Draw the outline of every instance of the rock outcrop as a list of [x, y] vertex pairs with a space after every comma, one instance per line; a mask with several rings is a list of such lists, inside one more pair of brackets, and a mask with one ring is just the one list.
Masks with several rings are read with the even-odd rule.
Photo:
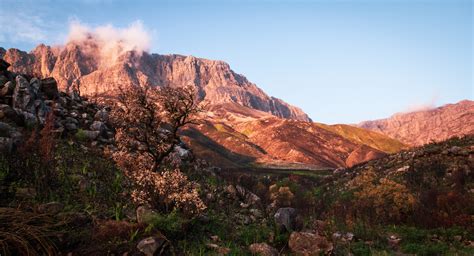
[[104, 112], [106, 110], [91, 102], [73, 93], [69, 95], [58, 91], [58, 87], [56, 81], [52, 78], [48, 78], [40, 79], [26, 75], [11, 72], [7, 70], [9, 63], [0, 58], [0, 127], [1, 133], [2, 149], [9, 151], [22, 141], [22, 133], [25, 129], [44, 126], [50, 114], [53, 118], [51, 119], [54, 123], [52, 129], [53, 133], [59, 136], [75, 136], [82, 140], [86, 140], [91, 142], [95, 145], [101, 144], [102, 145], [112, 143], [114, 135], [113, 130], [110, 126]]
[[461, 136], [470, 134], [474, 134], [474, 101], [466, 100], [453, 104], [449, 104], [433, 109], [407, 113], [402, 113], [396, 114], [389, 118], [371, 121], [366, 121], [359, 124], [359, 127], [379, 132], [396, 139], [409, 145], [417, 146], [433, 142], [439, 142], [454, 136]]

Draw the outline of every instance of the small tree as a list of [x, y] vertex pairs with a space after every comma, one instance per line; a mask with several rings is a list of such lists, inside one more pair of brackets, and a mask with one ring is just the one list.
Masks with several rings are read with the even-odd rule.
[[[118, 101], [111, 114], [111, 119], [117, 129], [115, 138], [118, 150], [112, 155], [116, 162], [137, 185], [137, 189], [134, 193], [134, 197], [138, 202], [150, 204], [156, 208], [163, 208], [168, 211], [172, 206], [184, 209], [188, 212], [195, 212], [205, 208], [197, 193], [196, 184], [188, 181], [186, 176], [182, 175], [179, 170], [170, 170], [166, 168], [165, 160], [173, 151], [175, 147], [179, 142], [179, 130], [185, 126], [196, 121], [195, 117], [202, 109], [197, 102], [195, 90], [191, 87], [166, 87], [161, 88], [137, 87], [126, 90], [122, 90], [118, 97]], [[170, 182], [175, 185], [169, 186]]]
[[174, 148], [179, 142], [179, 137], [178, 133], [181, 128], [196, 121], [195, 115], [202, 110], [197, 101], [195, 95], [195, 90], [191, 87], [178, 88], [166, 86], [158, 89], [148, 87], [144, 88], [140, 87], [136, 87], [126, 90], [122, 90], [118, 97], [118, 103], [112, 112], [112, 119], [116, 127], [116, 140], [119, 151], [147, 160], [142, 168], [155, 172], [159, 172], [161, 165], [165, 158], [173, 152]]

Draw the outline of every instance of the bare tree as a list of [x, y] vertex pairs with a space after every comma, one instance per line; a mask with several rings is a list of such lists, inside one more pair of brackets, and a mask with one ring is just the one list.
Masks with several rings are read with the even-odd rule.
[[196, 114], [203, 110], [196, 98], [194, 87], [172, 87], [150, 88], [135, 87], [127, 90], [122, 90], [111, 113], [111, 119], [116, 128], [115, 140], [118, 150], [113, 154], [113, 158], [125, 173], [137, 186], [132, 196], [138, 203], [146, 203], [157, 209], [169, 210], [170, 208], [177, 207], [189, 213], [196, 213], [205, 208], [204, 204], [200, 199], [196, 184], [188, 180], [186, 176], [177, 169], [171, 170], [164, 163], [179, 142], [179, 130], [189, 124], [196, 122]]
[[118, 97], [118, 103], [112, 112], [112, 119], [117, 129], [116, 138], [117, 145], [120, 151], [131, 152], [147, 159], [150, 164], [148, 169], [154, 172], [158, 172], [163, 161], [173, 151], [175, 146], [179, 143], [179, 137], [178, 133], [180, 129], [189, 124], [196, 122], [195, 115], [203, 110], [196, 98], [196, 94], [193, 87], [171, 87], [168, 86], [157, 89], [148, 87], [144, 88], [140, 87], [136, 87], [126, 90], [122, 90]]

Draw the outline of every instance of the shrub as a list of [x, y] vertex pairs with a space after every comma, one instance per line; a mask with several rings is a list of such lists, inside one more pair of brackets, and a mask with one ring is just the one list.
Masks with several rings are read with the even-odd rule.
[[132, 197], [136, 203], [149, 204], [156, 209], [161, 210], [165, 212], [169, 212], [175, 209], [179, 209], [183, 212], [191, 215], [199, 213], [206, 208], [199, 196], [198, 187], [196, 183], [189, 181], [183, 173], [177, 169], [163, 172], [164, 173], [157, 173], [144, 170], [133, 174], [132, 179], [138, 181], [141, 189], [137, 189], [132, 192]]
[[154, 214], [150, 221], [149, 225], [145, 231], [147, 232], [151, 232], [154, 230], [158, 230], [164, 233], [168, 238], [172, 239], [179, 238], [183, 235], [186, 224], [190, 221], [183, 216], [177, 211], [175, 210], [167, 214]]
[[405, 185], [396, 182], [387, 178], [382, 178], [378, 180], [374, 170], [367, 170], [352, 181], [352, 187], [356, 189], [356, 192], [354, 193], [357, 207], [356, 211], [361, 213], [362, 215], [369, 216], [372, 209], [375, 210], [375, 218], [380, 221], [396, 222], [406, 218], [408, 214], [412, 212], [417, 202], [416, 198]]

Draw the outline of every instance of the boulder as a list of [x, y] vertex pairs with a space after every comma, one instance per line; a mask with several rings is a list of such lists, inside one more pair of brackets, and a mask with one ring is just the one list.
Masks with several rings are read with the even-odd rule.
[[97, 121], [108, 122], [109, 120], [109, 114], [107, 110], [106, 109], [102, 109], [98, 111], [97, 111], [95, 115], [94, 116], [94, 120]]
[[274, 248], [266, 243], [254, 243], [249, 246], [249, 249], [252, 254], [252, 255], [267, 256], [278, 256], [278, 251]]
[[261, 200], [258, 196], [244, 188], [244, 187], [238, 185], [234, 188], [236, 188], [238, 196], [246, 203], [250, 205], [256, 205], [260, 204]]
[[71, 122], [68, 122], [64, 124], [65, 129], [72, 132], [78, 131], [76, 130], [78, 129], [76, 124]]
[[13, 82], [11, 81], [9, 81], [4, 84], [5, 85], [1, 88], [0, 92], [0, 96], [5, 97], [3, 96], [11, 95], [13, 93], [15, 86]]
[[107, 128], [104, 122], [100, 121], [94, 121], [90, 126], [90, 130], [95, 131], [99, 131], [100, 136], [106, 135], [107, 129]]
[[51, 77], [49, 77], [41, 80], [41, 83], [40, 90], [47, 99], [56, 99], [58, 96], [59, 98], [59, 93], [57, 83], [55, 79]]
[[8, 119], [18, 125], [22, 126], [24, 123], [24, 118], [21, 114], [21, 113], [15, 110], [10, 106], [5, 104], [0, 104], [0, 119], [4, 119], [4, 118]]
[[30, 113], [35, 113], [35, 109], [34, 102], [36, 98], [36, 95], [33, 88], [30, 85], [26, 79], [22, 76], [18, 75], [16, 78], [16, 85], [13, 92], [12, 105], [13, 108], [17, 108], [26, 111]]
[[10, 137], [12, 132], [13, 132], [14, 128], [10, 125], [6, 123], [2, 122], [0, 122], [0, 137]]
[[137, 244], [137, 249], [141, 252], [147, 256], [151, 256], [155, 255], [156, 252], [165, 245], [166, 241], [165, 239], [161, 237], [153, 236], [154, 237], [149, 237], [142, 240]]
[[279, 208], [275, 214], [274, 217], [275, 223], [279, 228], [283, 230], [285, 229], [290, 232], [296, 229], [297, 227], [297, 216], [298, 218], [297, 210], [293, 208], [287, 207], [285, 208]]
[[6, 71], [10, 65], [9, 63], [2, 59], [0, 59], [0, 71]]
[[288, 243], [289, 247], [294, 254], [297, 255], [311, 256], [315, 255], [328, 254], [333, 250], [333, 246], [331, 242], [328, 241], [325, 237], [317, 235], [312, 233], [306, 232], [292, 232], [289, 239]]

